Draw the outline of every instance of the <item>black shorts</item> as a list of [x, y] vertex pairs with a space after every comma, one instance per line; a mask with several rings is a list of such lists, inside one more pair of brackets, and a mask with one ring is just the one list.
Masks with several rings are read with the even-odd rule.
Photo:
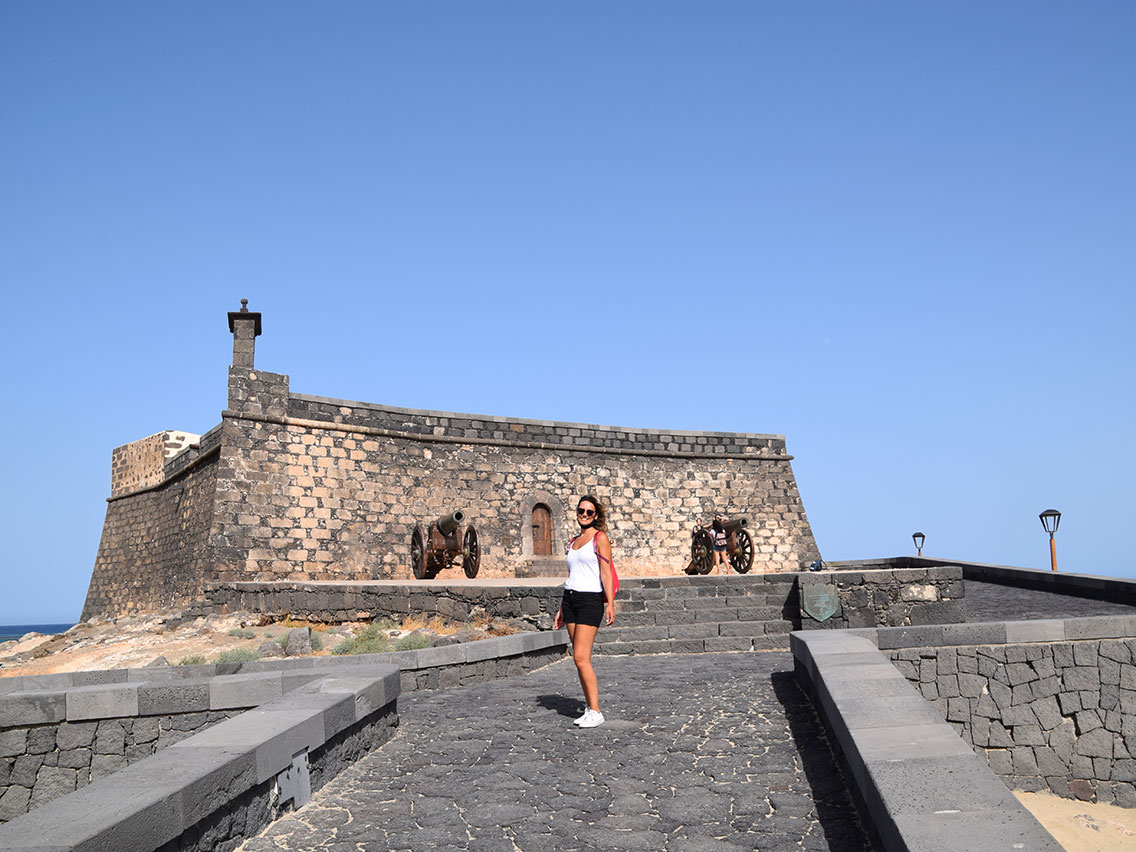
[[584, 592], [565, 589], [562, 601], [561, 609], [564, 623], [582, 624], [599, 628], [603, 620], [605, 608], [605, 598], [603, 592]]

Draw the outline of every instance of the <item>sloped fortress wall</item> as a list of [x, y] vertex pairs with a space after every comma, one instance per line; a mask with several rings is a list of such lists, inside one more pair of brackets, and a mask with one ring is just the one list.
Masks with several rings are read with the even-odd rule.
[[[552, 558], [561, 558], [574, 525], [576, 498], [589, 491], [609, 506], [611, 534], [622, 574], [680, 573], [689, 558], [691, 526], [717, 512], [748, 519], [756, 551], [754, 572], [796, 571], [818, 557], [782, 435], [673, 432], [411, 410], [291, 393], [288, 376], [255, 369], [252, 349], [261, 329], [260, 315], [243, 310], [229, 315], [235, 353], [229, 372], [229, 402], [220, 425], [189, 453], [206, 453], [206, 438], [217, 441], [212, 502], [197, 518], [209, 517], [207, 541], [193, 544], [200, 553], [204, 581], [410, 579], [409, 543], [412, 530], [460, 507], [478, 531], [482, 552], [480, 577], [513, 577], [542, 557], [533, 553], [533, 510], [538, 507], [552, 518]], [[160, 557], [130, 560], [135, 549], [119, 516], [135, 512], [126, 506], [116, 509], [113, 530], [110, 511], [96, 571], [101, 588], [113, 589], [118, 572], [151, 573], [152, 585], [162, 587], [166, 565]], [[90, 597], [83, 616], [120, 611], [142, 598], [101, 592], [97, 600]], [[439, 581], [465, 580], [459, 566], [441, 572]], [[141, 505], [142, 493], [114, 499]], [[167, 461], [166, 477], [178, 475]]]
[[[211, 568], [209, 545], [217, 483], [216, 472], [220, 433], [216, 431], [201, 438], [201, 444], [158, 467], [164, 473], [155, 483], [116, 493], [109, 498], [99, 548], [82, 616], [84, 620], [95, 615], [109, 615], [180, 608], [203, 597], [203, 582]], [[137, 443], [152, 445], [152, 436]]]

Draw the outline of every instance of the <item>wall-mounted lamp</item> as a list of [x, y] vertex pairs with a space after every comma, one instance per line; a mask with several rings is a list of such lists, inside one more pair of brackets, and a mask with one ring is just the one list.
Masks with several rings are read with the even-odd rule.
[[1057, 565], [1054, 535], [1058, 528], [1061, 517], [1061, 512], [1055, 509], [1048, 509], [1039, 514], [1039, 518], [1045, 530], [1049, 535], [1050, 539], [1051, 563], [1051, 570], [1056, 571]]

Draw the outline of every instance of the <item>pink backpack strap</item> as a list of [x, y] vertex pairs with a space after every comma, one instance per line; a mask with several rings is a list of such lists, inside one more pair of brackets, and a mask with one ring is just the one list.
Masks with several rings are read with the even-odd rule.
[[608, 559], [604, 557], [600, 553], [598, 549], [598, 531], [593, 537], [593, 548], [598, 560], [612, 564], [612, 560]]

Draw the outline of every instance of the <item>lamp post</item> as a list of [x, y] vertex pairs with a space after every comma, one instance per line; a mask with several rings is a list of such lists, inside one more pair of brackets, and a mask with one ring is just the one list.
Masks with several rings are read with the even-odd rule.
[[1058, 528], [1061, 517], [1061, 512], [1055, 509], [1048, 509], [1039, 514], [1039, 518], [1045, 530], [1049, 535], [1050, 541], [1051, 565], [1051, 570], [1057, 571], [1057, 564], [1054, 535]]
[[912, 534], [913, 542], [917, 549], [917, 556], [921, 556], [922, 548], [925, 541], [925, 535], [921, 532], [916, 532]]

